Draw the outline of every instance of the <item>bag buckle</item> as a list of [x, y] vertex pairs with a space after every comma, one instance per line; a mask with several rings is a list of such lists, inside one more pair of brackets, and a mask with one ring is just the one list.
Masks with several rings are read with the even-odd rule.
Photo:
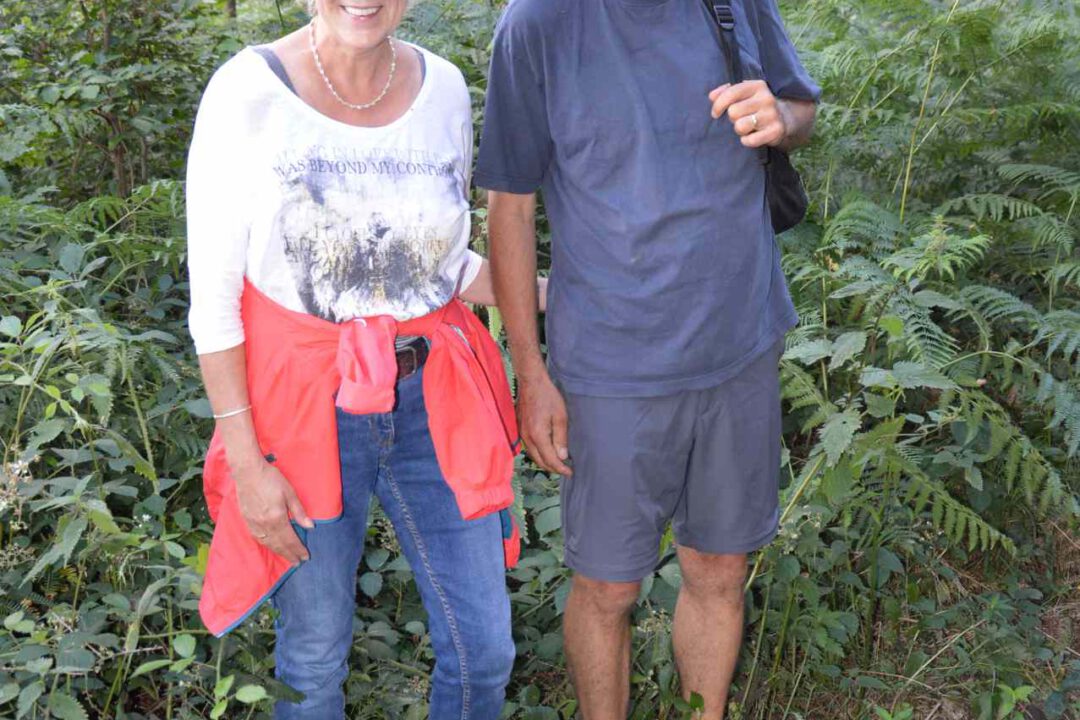
[[712, 6], [717, 22], [722, 29], [726, 31], [730, 31], [734, 29], [735, 25], [735, 20], [730, 4], [714, 3]]

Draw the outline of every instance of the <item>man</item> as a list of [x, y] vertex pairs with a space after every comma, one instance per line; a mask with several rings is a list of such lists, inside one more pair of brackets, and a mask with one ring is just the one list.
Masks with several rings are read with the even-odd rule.
[[[621, 720], [627, 716], [631, 611], [642, 579], [653, 572], [665, 523], [672, 521], [683, 578], [672, 634], [684, 692], [702, 695], [707, 720], [721, 719], [741, 639], [746, 554], [767, 544], [777, 532], [780, 423], [778, 361], [784, 334], [798, 320], [783, 278], [764, 193], [763, 145], [793, 148], [808, 140], [820, 91], [801, 65], [772, 0], [741, 0], [732, 6], [746, 75], [768, 79], [731, 84], [715, 23], [701, 0], [512, 0], [496, 30], [475, 183], [488, 189], [493, 278], [518, 379], [518, 417], [527, 449], [539, 466], [561, 475], [565, 562], [575, 573], [565, 613], [565, 645], [569, 669], [584, 720]], [[535, 289], [534, 193], [541, 187], [552, 231], [545, 366], [538, 337]]]

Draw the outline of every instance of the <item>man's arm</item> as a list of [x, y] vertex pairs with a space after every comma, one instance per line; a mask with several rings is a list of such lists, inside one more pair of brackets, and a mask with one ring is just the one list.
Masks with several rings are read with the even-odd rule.
[[777, 103], [781, 116], [785, 118], [786, 135], [777, 145], [779, 149], [788, 152], [809, 143], [813, 130], [816, 113], [816, 103], [812, 101], [777, 98]]
[[536, 195], [491, 191], [489, 197], [490, 263], [495, 294], [507, 334], [513, 364], [518, 380], [517, 412], [522, 437], [527, 451], [536, 463], [548, 471], [565, 475], [573, 473], [568, 465], [567, 414], [563, 398], [549, 377], [540, 347], [537, 317], [537, 306], [535, 218]]

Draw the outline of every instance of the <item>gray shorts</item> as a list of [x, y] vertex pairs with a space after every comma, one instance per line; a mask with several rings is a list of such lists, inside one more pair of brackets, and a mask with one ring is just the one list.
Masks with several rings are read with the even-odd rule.
[[658, 560], [661, 537], [670, 519], [677, 543], [709, 554], [743, 554], [765, 546], [777, 534], [781, 428], [778, 362], [783, 346], [782, 341], [753, 360], [741, 373], [712, 388], [655, 397], [605, 398], [564, 393], [569, 419], [569, 448], [574, 474], [562, 480], [561, 495], [566, 564], [575, 571], [593, 579], [620, 582], [638, 581], [652, 573]]

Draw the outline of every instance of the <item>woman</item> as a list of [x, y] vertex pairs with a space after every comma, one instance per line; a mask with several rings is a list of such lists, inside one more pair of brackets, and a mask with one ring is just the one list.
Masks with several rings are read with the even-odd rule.
[[227, 61], [210, 80], [200, 103], [189, 159], [187, 189], [191, 305], [189, 323], [217, 424], [204, 471], [204, 489], [215, 528], [200, 603], [201, 618], [218, 637], [236, 626], [267, 598], [276, 608], [276, 676], [305, 695], [302, 703], [277, 702], [275, 718], [344, 718], [344, 682], [352, 637], [357, 568], [362, 554], [370, 495], [375, 494], [390, 519], [420, 588], [436, 656], [429, 717], [493, 719], [499, 715], [514, 654], [503, 565], [515, 562], [518, 537], [506, 508], [512, 501], [510, 478], [517, 440], [509, 390], [497, 349], [476, 318], [456, 298], [490, 305], [493, 301], [487, 262], [467, 249], [470, 232], [468, 194], [472, 149], [471, 108], [466, 84], [455, 66], [424, 49], [391, 37], [406, 9], [406, 0], [312, 0], [312, 24], [265, 46], [245, 48]]

